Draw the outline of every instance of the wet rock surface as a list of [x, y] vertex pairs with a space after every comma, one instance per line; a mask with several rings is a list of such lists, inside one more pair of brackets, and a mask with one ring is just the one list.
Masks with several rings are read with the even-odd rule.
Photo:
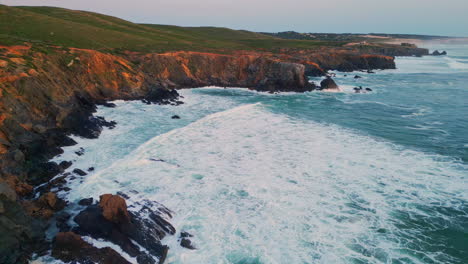
[[324, 90], [325, 89], [339, 89], [338, 85], [335, 82], [331, 77], [327, 77], [327, 78], [321, 81], [320, 85], [320, 89]]
[[[136, 257], [139, 263], [163, 263], [166, 257], [169, 248], [160, 242], [167, 235], [171, 235], [175, 234], [176, 230], [168, 221], [172, 216], [169, 209], [157, 203], [146, 201], [135, 204], [133, 208], [138, 207], [138, 210], [128, 210], [125, 199], [118, 195], [105, 194], [100, 197], [99, 203], [89, 205], [73, 219], [78, 225], [72, 231], [80, 235], [89, 236], [96, 239], [103, 239], [119, 246], [131, 257]], [[157, 262], [152, 256], [157, 257]], [[144, 248], [143, 252], [140, 246]]]
[[65, 262], [82, 263], [118, 264], [131, 264], [129, 262], [114, 250], [108, 247], [101, 248], [97, 248], [83, 240], [82, 237], [72, 232], [63, 232], [57, 234], [53, 243], [52, 256]]

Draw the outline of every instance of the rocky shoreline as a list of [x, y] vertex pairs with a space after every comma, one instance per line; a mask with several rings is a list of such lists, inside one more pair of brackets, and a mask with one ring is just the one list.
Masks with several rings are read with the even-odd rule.
[[[219, 54], [192, 52], [179, 52], [159, 54], [145, 54], [126, 52], [116, 55], [90, 50], [56, 47], [48, 47], [47, 52], [32, 45], [0, 47], [0, 231], [2, 238], [0, 249], [0, 263], [27, 263], [33, 253], [43, 254], [52, 248], [52, 255], [65, 261], [100, 261], [104, 263], [128, 263], [118, 254], [110, 248], [97, 249], [83, 240], [80, 235], [106, 239], [118, 245], [139, 263], [163, 263], [167, 250], [159, 241], [167, 234], [176, 232], [167, 220], [170, 216], [170, 211], [159, 208], [150, 212], [154, 217], [149, 222], [147, 212], [136, 212], [128, 211], [123, 197], [112, 195], [102, 196], [99, 204], [85, 204], [82, 211], [72, 219], [79, 225], [74, 227], [67, 224], [71, 217], [61, 213], [67, 202], [58, 198], [56, 194], [50, 191], [52, 187], [62, 188], [68, 176], [53, 178], [71, 166], [69, 162], [55, 163], [47, 160], [62, 152], [61, 147], [77, 144], [68, 136], [72, 134], [87, 138], [97, 138], [104, 127], [112, 127], [116, 124], [92, 115], [99, 103], [112, 107], [107, 101], [119, 99], [128, 100], [140, 100], [149, 103], [177, 105], [181, 103], [176, 89], [207, 86], [242, 87], [268, 92], [285, 91], [304, 92], [316, 89], [315, 84], [309, 82], [307, 76], [324, 76], [328, 70], [352, 71], [395, 68], [394, 58], [387, 54], [426, 55], [426, 49], [395, 46], [392, 51], [366, 48], [365, 52], [357, 48], [325, 49], [312, 51], [296, 50], [285, 50], [279, 53], [239, 52], [232, 54]], [[45, 239], [45, 230], [55, 221], [60, 231], [52, 245]], [[107, 232], [93, 227], [89, 221], [100, 222]], [[185, 246], [191, 247], [189, 239], [184, 236], [182, 240]], [[154, 260], [147, 252], [159, 258]]]

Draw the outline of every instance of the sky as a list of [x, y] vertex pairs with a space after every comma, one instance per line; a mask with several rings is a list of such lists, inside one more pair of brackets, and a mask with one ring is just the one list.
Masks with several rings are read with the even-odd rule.
[[355, 33], [394, 33], [457, 36], [468, 36], [468, 0], [446, 0], [442, 1], [430, 0], [282, 0], [159, 0], [10, 0], [0, 0], [0, 4], [13, 5], [30, 5], [55, 6], [96, 12], [119, 17], [133, 22], [142, 23], [165, 24], [187, 26], [215, 26], [263, 32], [295, 31], [302, 32]]

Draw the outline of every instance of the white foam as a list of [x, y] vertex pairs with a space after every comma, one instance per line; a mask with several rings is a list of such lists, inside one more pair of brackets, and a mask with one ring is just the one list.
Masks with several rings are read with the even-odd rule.
[[457, 70], [468, 70], [468, 61], [466, 60], [459, 60], [448, 57], [446, 57], [444, 58], [448, 61], [447, 64], [448, 64], [450, 68]]
[[[394, 218], [393, 213], [400, 210], [413, 214], [425, 213], [417, 208], [434, 203], [456, 207], [468, 199], [466, 168], [439, 157], [408, 150], [335, 126], [297, 120], [268, 112], [258, 103], [210, 115], [186, 126], [153, 138], [111, 166], [85, 178], [83, 183], [75, 185], [70, 195], [71, 200], [122, 190], [136, 190], [143, 196], [160, 202], [175, 212], [176, 216], [171, 221], [179, 231], [184, 230], [193, 234], [197, 250], [192, 251], [179, 247], [176, 235], [167, 237], [164, 242], [170, 246], [168, 263], [344, 263], [356, 259], [372, 263], [381, 262], [376, 256], [381, 255], [388, 263], [391, 259], [407, 257], [417, 263], [423, 262], [404, 252], [406, 240], [398, 235], [399, 230], [395, 225], [399, 220]], [[436, 253], [418, 252], [433, 260]], [[387, 230], [385, 234], [377, 233], [378, 228]], [[364, 255], [357, 247], [372, 253]], [[167, 162], [153, 162], [152, 159], [162, 159]], [[415, 230], [407, 229], [408, 234]]]

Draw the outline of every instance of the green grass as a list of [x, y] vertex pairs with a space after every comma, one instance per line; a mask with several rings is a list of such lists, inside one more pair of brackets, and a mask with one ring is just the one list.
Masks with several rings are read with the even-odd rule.
[[114, 52], [125, 50], [149, 52], [161, 52], [182, 50], [228, 52], [235, 50], [261, 50], [274, 51], [281, 48], [289, 48], [312, 49], [322, 46], [339, 46], [344, 43], [337, 42], [310, 40], [294, 40], [284, 39], [253, 32], [213, 27], [183, 27], [164, 25], [137, 24], [114, 17], [85, 11], [78, 11], [52, 7], [13, 7], [0, 5], [0, 44], [5, 45], [21, 44], [27, 42], [48, 45], [93, 49]]

